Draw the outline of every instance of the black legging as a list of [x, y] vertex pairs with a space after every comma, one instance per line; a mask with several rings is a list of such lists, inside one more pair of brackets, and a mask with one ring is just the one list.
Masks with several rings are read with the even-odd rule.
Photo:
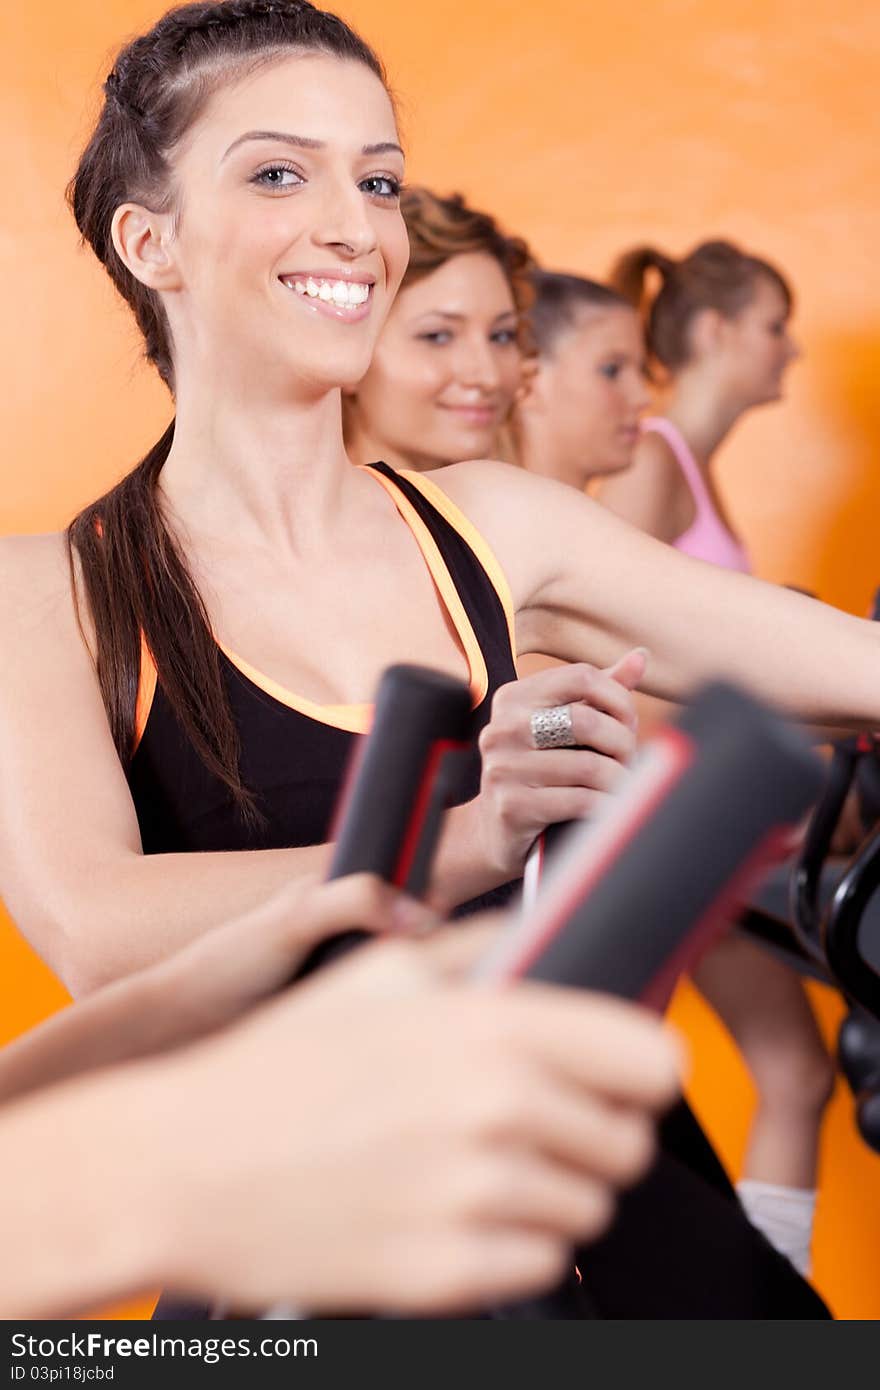
[[661, 1127], [661, 1155], [648, 1177], [622, 1197], [613, 1227], [601, 1240], [582, 1249], [577, 1256], [585, 1288], [600, 1317], [610, 1319], [828, 1319], [831, 1313], [814, 1290], [747, 1220], [724, 1169], [688, 1106], [682, 1102], [669, 1113]]

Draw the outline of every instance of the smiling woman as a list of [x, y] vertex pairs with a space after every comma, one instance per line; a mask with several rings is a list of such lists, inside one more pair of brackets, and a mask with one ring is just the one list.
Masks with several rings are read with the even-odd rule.
[[[202, 5], [171, 13], [149, 36], [152, 54], [167, 61], [143, 72], [136, 61], [140, 40], [121, 55], [107, 82], [108, 102], [70, 190], [77, 222], [139, 318], [149, 356], [176, 395], [176, 425], [129, 479], [75, 522], [70, 534], [94, 614], [107, 610], [129, 589], [128, 633], [95, 622], [99, 666], [118, 750], [127, 757], [134, 739], [130, 659], [142, 639], [168, 671], [164, 682], [176, 715], [237, 798], [244, 801], [235, 760], [236, 738], [217, 676], [215, 645], [207, 624], [189, 619], [201, 602], [168, 536], [154, 483], [161, 468], [163, 498], [173, 514], [177, 492], [203, 488], [188, 440], [199, 437], [222, 397], [226, 412], [276, 393], [282, 380], [306, 377], [317, 391], [363, 374], [406, 263], [406, 240], [397, 208], [403, 158], [380, 64], [370, 50], [335, 18], [298, 5], [255, 8], [248, 22], [213, 23], [228, 8]], [[157, 575], [148, 612], [130, 595], [139, 588], [145, 539]], [[149, 517], [137, 555], [125, 547], [126, 521], [137, 498]], [[277, 129], [269, 119], [239, 133], [255, 117], [287, 109], [293, 89], [300, 134]], [[171, 618], [180, 611], [193, 643], [187, 654], [173, 650]], [[321, 318], [365, 327], [343, 340], [321, 333]], [[291, 310], [314, 320], [312, 333], [292, 336], [286, 321]], [[174, 670], [194, 661], [193, 698]], [[118, 540], [120, 573], [110, 580], [105, 565]], [[362, 126], [377, 137], [360, 144], [351, 135]], [[323, 227], [321, 237], [302, 235], [304, 223]], [[186, 100], [180, 97], [179, 79], [189, 77]], [[278, 344], [267, 364], [265, 343]], [[326, 101], [328, 83], [338, 100]], [[136, 119], [149, 108], [151, 121]]]
[[[0, 847], [4, 897], [22, 930], [77, 992], [127, 974], [258, 905], [296, 927], [303, 877], [326, 866], [329, 816], [381, 671], [403, 658], [469, 679], [483, 759], [449, 824], [433, 885], [447, 903], [460, 903], [516, 879], [535, 836], [547, 824], [587, 813], [620, 783], [633, 748], [631, 685], [644, 674], [644, 657], [625, 648], [646, 640], [652, 651], [647, 688], [674, 699], [711, 674], [741, 680], [794, 714], [824, 722], [880, 725], [880, 641], [876, 628], [790, 593], [705, 567], [636, 532], [568, 487], [493, 462], [464, 462], [420, 478], [374, 462], [355, 469], [343, 443], [341, 396], [363, 381], [406, 266], [409, 244], [396, 193], [403, 171], [394, 112], [376, 57], [343, 23], [300, 0], [241, 0], [176, 9], [119, 55], [97, 127], [72, 184], [73, 207], [81, 230], [135, 312], [152, 359], [175, 396], [175, 421], [137, 469], [75, 519], [68, 536], [8, 539], [0, 547], [0, 767]], [[708, 1185], [673, 1154], [674, 1179], [646, 1203], [670, 1228], [649, 1243], [662, 1268], [643, 1276], [644, 1226], [638, 1217], [587, 1275], [623, 1316], [688, 1316], [712, 1292], [716, 1316], [812, 1316], [821, 1311], [794, 1273], [770, 1259], [711, 1160]], [[570, 704], [576, 740], [593, 751], [536, 749], [530, 734], [535, 709]], [[570, 667], [515, 683], [514, 645], [572, 660]], [[450, 396], [449, 420], [490, 411], [498, 399]], [[369, 287], [363, 305], [336, 303], [353, 283]], [[503, 339], [514, 329], [509, 298], [493, 331]], [[501, 340], [480, 351], [514, 352]]]
[[410, 258], [402, 286], [379, 341], [368, 372], [355, 391], [345, 393], [345, 441], [353, 457], [364, 464], [379, 456], [394, 466], [426, 471], [451, 463], [497, 454], [499, 429], [506, 422], [523, 379], [524, 353], [529, 349], [524, 317], [532, 297], [529, 248], [521, 238], [506, 235], [490, 215], [467, 204], [460, 196], [442, 198], [426, 188], [407, 188], [400, 202], [409, 237]]

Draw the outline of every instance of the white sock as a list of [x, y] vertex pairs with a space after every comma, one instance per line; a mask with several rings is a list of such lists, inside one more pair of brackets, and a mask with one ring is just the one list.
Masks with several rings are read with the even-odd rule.
[[751, 1180], [743, 1180], [737, 1184], [737, 1191], [741, 1204], [750, 1223], [763, 1233], [773, 1246], [806, 1278], [810, 1272], [813, 1225], [817, 1194], [815, 1189], [801, 1189]]

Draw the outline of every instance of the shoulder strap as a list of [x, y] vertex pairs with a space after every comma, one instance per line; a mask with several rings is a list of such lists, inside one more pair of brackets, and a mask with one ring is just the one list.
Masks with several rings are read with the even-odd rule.
[[641, 428], [643, 433], [654, 433], [662, 437], [672, 452], [697, 505], [698, 512], [708, 507], [715, 514], [709, 493], [699, 467], [687, 442], [676, 426], [664, 416], [644, 418]]
[[453, 528], [474, 554], [494, 589], [503, 610], [509, 631], [511, 650], [516, 651], [514, 604], [508, 581], [499, 560], [482, 534], [452, 500], [435, 482], [424, 475], [410, 470], [405, 470], [395, 476], [399, 485], [409, 485]]

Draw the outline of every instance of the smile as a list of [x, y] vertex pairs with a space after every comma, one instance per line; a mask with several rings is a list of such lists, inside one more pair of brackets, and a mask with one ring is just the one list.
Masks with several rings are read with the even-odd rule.
[[334, 279], [314, 278], [310, 276], [282, 276], [281, 282], [301, 297], [340, 309], [359, 308], [369, 300], [373, 285], [368, 283]]
[[441, 408], [451, 412], [468, 422], [474, 424], [486, 424], [493, 423], [497, 418], [499, 414], [498, 406], [489, 404], [457, 405], [442, 404]]

